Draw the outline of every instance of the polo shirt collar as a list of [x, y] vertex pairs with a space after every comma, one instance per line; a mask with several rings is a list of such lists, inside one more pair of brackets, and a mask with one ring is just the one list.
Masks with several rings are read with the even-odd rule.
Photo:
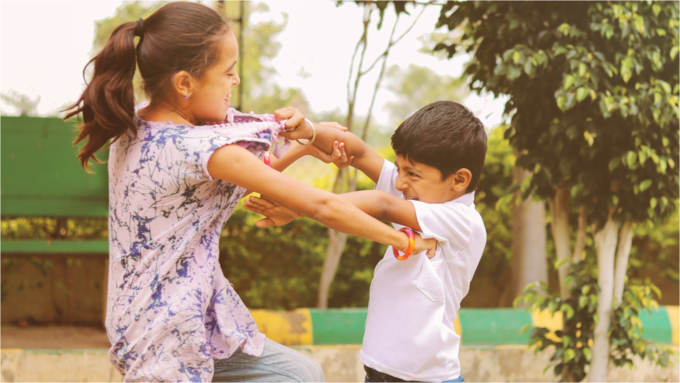
[[462, 203], [466, 205], [467, 206], [471, 206], [474, 202], [474, 197], [475, 193], [473, 190], [473, 192], [465, 194], [451, 201], [451, 202]]

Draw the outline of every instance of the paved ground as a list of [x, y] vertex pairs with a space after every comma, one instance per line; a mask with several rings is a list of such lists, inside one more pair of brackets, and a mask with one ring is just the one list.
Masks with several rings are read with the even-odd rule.
[[111, 347], [107, 336], [105, 330], [91, 327], [63, 326], [37, 326], [22, 328], [15, 326], [4, 325], [0, 327], [0, 342], [2, 348], [43, 349], [107, 349]]
[[[110, 346], [104, 329], [88, 327], [49, 326], [20, 328], [16, 326], [1, 326], [0, 382], [53, 381], [69, 382], [80, 381], [95, 381], [120, 382], [122, 378], [108, 360], [107, 350]], [[541, 372], [549, 363], [551, 353], [547, 351], [536, 354], [524, 346], [466, 347], [461, 349], [460, 358], [467, 381], [549, 382], [556, 380], [551, 371]], [[363, 382], [363, 367], [358, 359], [359, 345], [328, 345], [324, 346], [294, 346], [294, 348], [320, 362], [327, 382]], [[677, 357], [678, 347], [672, 346], [676, 353], [675, 365], [667, 369], [662, 369], [636, 357], [634, 368], [610, 369], [608, 381], [665, 381], [678, 382], [680, 362]]]

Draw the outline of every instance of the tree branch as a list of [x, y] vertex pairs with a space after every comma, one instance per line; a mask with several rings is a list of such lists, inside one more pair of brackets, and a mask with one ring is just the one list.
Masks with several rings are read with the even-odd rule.
[[378, 78], [375, 84], [375, 86], [368, 112], [364, 125], [361, 137], [364, 142], [366, 139], [370, 120], [372, 116], [372, 112], [377, 93], [379, 89], [380, 84], [384, 74], [386, 65], [387, 58], [389, 54], [390, 48], [395, 44], [392, 40], [398, 24], [399, 20], [399, 16], [398, 14], [394, 25], [390, 35], [388, 46], [382, 56], [383, 60], [380, 73]]
[[[413, 27], [426, 9], [424, 6], [423, 8], [409, 28], [399, 37], [396, 40], [392, 41], [392, 36], [394, 33], [394, 29], [390, 38], [390, 42], [386, 50], [382, 54], [378, 56], [375, 60], [365, 71], [361, 72], [361, 75], [365, 74], [371, 71], [373, 68], [381, 58], [387, 56], [390, 48], [401, 40]], [[397, 21], [398, 21], [400, 15], [397, 15]], [[396, 25], [397, 22], [395, 22], [395, 27]]]

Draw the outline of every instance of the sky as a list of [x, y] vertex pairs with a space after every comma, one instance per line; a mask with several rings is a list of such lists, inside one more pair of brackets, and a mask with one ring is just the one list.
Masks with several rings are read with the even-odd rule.
[[[53, 115], [64, 106], [77, 100], [84, 87], [82, 75], [83, 67], [91, 57], [95, 21], [111, 16], [123, 1], [5, 1], [0, 1], [0, 90], [4, 94], [11, 90], [36, 98], [40, 97], [37, 112], [41, 115]], [[282, 20], [284, 11], [288, 16], [288, 26], [278, 37], [282, 45], [279, 55], [272, 62], [278, 73], [273, 80], [282, 86], [300, 88], [306, 96], [312, 111], [317, 112], [338, 109], [345, 113], [347, 109], [347, 82], [351, 57], [362, 30], [362, 10], [352, 2], [337, 7], [335, 1], [266, 1], [271, 11], [260, 17]], [[439, 12], [439, 6], [428, 6], [414, 26], [391, 51], [387, 64], [406, 68], [410, 64], [425, 66], [442, 75], [459, 76], [468, 57], [458, 56], [450, 60], [440, 60], [430, 55], [418, 52], [422, 44], [418, 38], [433, 31]], [[469, 95], [463, 102], [490, 128], [500, 123], [505, 100], [486, 96]], [[366, 62], [372, 62], [386, 47], [390, 30], [395, 20], [394, 11], [388, 9], [382, 30], [370, 29]], [[379, 69], [377, 65], [374, 70], [362, 79], [356, 101], [358, 114], [366, 114]], [[384, 104], [395, 97], [386, 89], [379, 89], [373, 116], [378, 124], [388, 124], [390, 119]], [[411, 16], [401, 17], [395, 36], [400, 36], [412, 23], [419, 11], [408, 6]], [[14, 109], [1, 102], [2, 114], [13, 114]]]

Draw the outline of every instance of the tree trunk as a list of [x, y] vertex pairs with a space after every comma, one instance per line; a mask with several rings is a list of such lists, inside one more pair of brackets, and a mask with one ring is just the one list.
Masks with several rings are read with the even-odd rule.
[[347, 237], [347, 234], [330, 229], [329, 230], [329, 241], [322, 271], [318, 293], [317, 304], [317, 308], [328, 308], [328, 292], [338, 266]]
[[622, 302], [622, 297], [625, 284], [626, 272], [633, 238], [632, 221], [626, 221], [620, 231], [618, 247], [616, 256], [616, 260], [614, 280], [614, 305], [618, 307]]
[[613, 292], [614, 288], [614, 258], [616, 250], [618, 230], [617, 226], [610, 213], [609, 219], [604, 227], [595, 234], [595, 243], [597, 251], [598, 261], [598, 282], [600, 289], [598, 300], [597, 314], [599, 318], [594, 328], [593, 356], [588, 377], [589, 382], [605, 382], [607, 379], [610, 351], [610, 345], [608, 336], [608, 332], [611, 320]]
[[[552, 221], [552, 232], [555, 244], [557, 258], [558, 262], [564, 259], [568, 259], [572, 257], [570, 245], [569, 230], [569, 202], [570, 192], [567, 187], [557, 188], [554, 199], [550, 202]], [[567, 273], [568, 265], [564, 264], [558, 269], [560, 292], [562, 299], [566, 299], [568, 295], [568, 288], [565, 284]]]
[[577, 237], [575, 246], [572, 258], [572, 263], [577, 263], [581, 260], [583, 253], [585, 249], [586, 242], [587, 226], [587, 210], [586, 205], [581, 205], [579, 209], [578, 228]]
[[[513, 299], [522, 293], [524, 288], [527, 284], [539, 281], [548, 283], [546, 245], [545, 211], [543, 202], [536, 202], [531, 199], [526, 199], [513, 208], [512, 236], [512, 287]], [[519, 167], [514, 167], [513, 174], [516, 183], [521, 184], [531, 173]]]

